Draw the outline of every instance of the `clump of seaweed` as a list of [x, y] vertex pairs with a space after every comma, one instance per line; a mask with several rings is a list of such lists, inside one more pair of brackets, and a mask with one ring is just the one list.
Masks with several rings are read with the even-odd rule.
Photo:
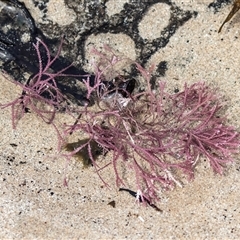
[[[71, 126], [66, 126], [65, 137], [72, 133], [87, 136], [83, 144], [74, 145], [74, 150], [65, 155], [69, 158], [82, 151], [87, 152], [89, 158], [97, 173], [104, 183], [108, 185], [106, 181], [101, 177], [101, 169], [111, 166], [115, 173], [117, 187], [124, 186], [125, 181], [119, 166], [123, 163], [126, 171], [131, 171], [135, 176], [135, 187], [137, 191], [136, 197], [141, 202], [152, 202], [158, 198], [159, 188], [168, 189], [177, 185], [181, 186], [181, 178], [185, 177], [189, 180], [193, 179], [195, 166], [201, 157], [207, 158], [211, 166], [216, 173], [222, 174], [224, 166], [233, 161], [233, 154], [237, 152], [240, 144], [238, 132], [232, 127], [225, 124], [224, 119], [219, 116], [219, 111], [221, 107], [220, 101], [214, 92], [203, 81], [190, 85], [185, 84], [183, 91], [170, 95], [166, 90], [166, 83], [158, 81], [158, 90], [152, 90], [150, 82], [152, 74], [137, 63], [134, 64], [145, 82], [145, 90], [132, 92], [120, 87], [132, 80], [126, 79], [122, 85], [115, 81], [106, 82], [104, 70], [112, 68], [120, 59], [114, 55], [105, 61], [109, 63], [108, 68], [97, 65], [95, 75], [95, 84], [90, 86], [89, 81], [85, 81], [88, 98], [94, 97], [97, 104], [94, 108], [87, 105], [80, 111], [78, 121]], [[104, 152], [111, 153], [111, 161], [104, 166], [99, 166], [92, 147], [93, 142]]]
[[[139, 90], [135, 87], [137, 80], [123, 75], [115, 70], [115, 66], [122, 61], [110, 48], [106, 48], [108, 55], [94, 49], [94, 53], [100, 58], [99, 63], [94, 65], [95, 69], [94, 80], [86, 75], [82, 80], [86, 89], [86, 96], [88, 100], [84, 106], [77, 108], [78, 118], [73, 125], [66, 125], [63, 135], [66, 140], [70, 134], [85, 137], [77, 142], [65, 144], [64, 146], [68, 153], [62, 154], [69, 160], [72, 156], [76, 156], [83, 161], [84, 166], [92, 164], [103, 183], [108, 185], [101, 175], [101, 169], [112, 166], [116, 177], [116, 186], [121, 187], [126, 185], [120, 166], [124, 165], [125, 170], [135, 175], [136, 198], [141, 202], [146, 202], [150, 204], [159, 197], [158, 192], [160, 188], [169, 189], [177, 185], [181, 186], [181, 178], [193, 179], [196, 165], [202, 157], [208, 158], [211, 166], [216, 173], [222, 174], [224, 166], [233, 161], [233, 154], [239, 150], [240, 141], [238, 132], [232, 127], [225, 124], [225, 119], [220, 117], [220, 99], [216, 96], [215, 91], [210, 89], [203, 81], [190, 85], [185, 84], [184, 89], [180, 92], [171, 94], [166, 91], [166, 84], [158, 80], [156, 89], [151, 88], [151, 69], [147, 70], [137, 63], [131, 62], [139, 73], [144, 84], [144, 89]], [[53, 124], [59, 136], [61, 135], [53, 120], [62, 103], [67, 100], [58, 87], [56, 78], [70, 76], [64, 72], [72, 65], [55, 72], [50, 69], [60, 54], [62, 43], [61, 42], [55, 57], [51, 57], [50, 51], [43, 41], [38, 38], [35, 47], [38, 56], [39, 68], [38, 73], [29, 78], [27, 84], [15, 83], [22, 88], [22, 95], [15, 100], [1, 107], [11, 106], [13, 126], [15, 129], [17, 120], [21, 118], [29, 108], [40, 116], [46, 123]], [[107, 154], [111, 154], [111, 161], [103, 166], [96, 159]], [[46, 57], [42, 58], [40, 47], [45, 49]], [[49, 109], [40, 107], [39, 102], [47, 105]], [[67, 113], [72, 115], [71, 110], [67, 108]], [[88, 104], [94, 100], [95, 105]], [[42, 59], [46, 59], [44, 65]]]

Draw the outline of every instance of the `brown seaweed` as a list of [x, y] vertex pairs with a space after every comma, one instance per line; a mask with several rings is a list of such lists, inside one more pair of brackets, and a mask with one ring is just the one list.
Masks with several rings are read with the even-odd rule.
[[220, 28], [219, 27], [218, 33], [220, 33], [222, 29], [222, 28], [225, 24], [227, 22], [231, 20], [232, 18], [237, 12], [240, 8], [240, 0], [235, 0], [234, 4], [233, 5], [232, 9], [225, 20], [224, 21]]
[[[91, 159], [89, 156], [88, 149], [88, 145], [85, 144], [89, 142], [89, 139], [82, 139], [84, 140], [79, 140], [76, 142], [71, 143], [67, 143], [64, 147], [65, 150], [69, 152], [71, 152], [84, 145], [87, 145], [73, 155], [75, 157], [80, 161], [82, 162], [84, 167], [87, 167], [91, 165], [92, 163]], [[92, 154], [94, 159], [102, 153], [102, 148], [98, 146], [98, 145], [95, 141], [91, 140], [90, 143]]]

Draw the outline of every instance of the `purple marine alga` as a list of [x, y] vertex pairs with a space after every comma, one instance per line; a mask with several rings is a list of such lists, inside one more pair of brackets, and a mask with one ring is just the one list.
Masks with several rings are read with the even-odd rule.
[[[225, 124], [224, 119], [219, 116], [221, 107], [220, 101], [214, 92], [203, 81], [189, 85], [185, 84], [184, 88], [181, 92], [170, 94], [166, 91], [164, 82], [159, 81], [156, 90], [152, 90], [150, 84], [151, 74], [135, 62], [137, 69], [145, 81], [145, 91], [131, 93], [127, 92], [124, 98], [117, 83], [114, 90], [106, 87], [104, 76], [104, 68], [96, 67], [95, 85], [90, 88], [89, 81], [85, 82], [89, 100], [92, 96], [97, 101], [98, 109], [86, 106], [79, 113], [81, 117], [73, 126], [68, 126], [65, 134], [76, 132], [87, 137], [88, 141], [74, 149], [68, 156], [72, 156], [80, 151], [87, 148], [88, 156], [103, 182], [108, 185], [101, 177], [101, 169], [107, 166], [113, 168], [116, 178], [116, 183], [118, 187], [125, 185], [125, 180], [118, 166], [124, 163], [126, 171], [132, 171], [135, 176], [135, 185], [130, 186], [137, 190], [137, 200], [151, 202], [159, 197], [158, 192], [161, 188], [167, 189], [181, 184], [181, 179], [185, 174], [188, 180], [194, 178], [194, 169], [199, 159], [206, 158], [210, 161], [210, 165], [216, 173], [222, 174], [224, 166], [234, 160], [232, 155], [238, 152], [240, 143], [238, 132], [232, 127]], [[103, 167], [98, 165], [92, 146], [93, 141], [105, 152], [112, 153], [110, 163]], [[110, 65], [114, 65], [119, 59], [113, 55], [108, 61]], [[118, 75], [115, 79], [123, 77]]]
[[[196, 165], [200, 159], [205, 158], [209, 160], [211, 166], [216, 173], [222, 174], [224, 166], [233, 161], [234, 154], [238, 152], [240, 144], [239, 133], [232, 127], [225, 124], [225, 119], [220, 116], [221, 101], [211, 89], [203, 82], [198, 82], [191, 85], [185, 84], [183, 90], [177, 93], [171, 94], [166, 91], [165, 83], [159, 80], [155, 89], [151, 89], [151, 74], [136, 62], [135, 67], [138, 71], [144, 90], [139, 91], [134, 87], [137, 80], [124, 77], [113, 69], [120, 60], [109, 48], [105, 48], [110, 55], [101, 53], [95, 50], [95, 54], [100, 57], [99, 64], [95, 64], [95, 81], [90, 83], [90, 76], [82, 80], [86, 88], [86, 96], [90, 103], [94, 101], [95, 105], [88, 104], [77, 108], [78, 117], [76, 122], [71, 126], [66, 125], [62, 135], [59, 129], [53, 121], [56, 112], [66, 99], [57, 86], [56, 77], [69, 76], [64, 74], [67, 67], [55, 73], [49, 69], [61, 53], [62, 41], [55, 57], [51, 57], [50, 50], [39, 38], [34, 46], [37, 53], [39, 65], [39, 72], [29, 79], [26, 85], [16, 82], [22, 89], [22, 95], [12, 102], [1, 106], [5, 107], [12, 106], [12, 113], [13, 127], [16, 128], [16, 122], [25, 112], [28, 108], [37, 113], [46, 123], [52, 123], [58, 133], [66, 139], [73, 133], [78, 136], [86, 136], [83, 140], [65, 145], [65, 149], [71, 152], [62, 154], [68, 159], [77, 154], [81, 157], [89, 159], [104, 184], [109, 185], [101, 175], [101, 170], [106, 167], [112, 167], [116, 177], [116, 185], [120, 187], [126, 185], [126, 180], [120, 170], [123, 165], [125, 170], [134, 174], [135, 182], [130, 187], [135, 188], [137, 199], [150, 203], [159, 198], [158, 190], [162, 189], [168, 189], [181, 184], [181, 178], [193, 179]], [[111, 159], [106, 165], [100, 166], [99, 158], [108, 154]], [[44, 49], [48, 59], [43, 67], [41, 54], [39, 50], [40, 45]], [[39, 101], [48, 106], [48, 110], [37, 107]], [[65, 113], [73, 115], [69, 108]], [[107, 79], [106, 75], [115, 77]]]

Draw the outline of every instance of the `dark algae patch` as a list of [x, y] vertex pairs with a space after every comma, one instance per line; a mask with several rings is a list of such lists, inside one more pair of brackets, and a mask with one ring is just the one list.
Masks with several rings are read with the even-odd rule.
[[[88, 13], [83, 16], [78, 14], [77, 1], [71, 1], [65, 0], [67, 5], [76, 12], [78, 24], [71, 24], [71, 31], [80, 32], [78, 41], [76, 42], [79, 53], [85, 61], [84, 47], [85, 41], [91, 34], [110, 33], [116, 34], [121, 33], [128, 35], [133, 40], [135, 44], [137, 55], [137, 61], [144, 65], [155, 52], [164, 47], [165, 47], [178, 28], [193, 17], [196, 17], [197, 12], [185, 11], [178, 7], [171, 1], [162, 0], [144, 1], [130, 1], [129, 3], [125, 3], [122, 10], [118, 13], [108, 16], [106, 10], [105, 4], [107, 1], [98, 2], [94, 1], [85, 1], [85, 11]], [[163, 3], [169, 5], [170, 7], [171, 16], [168, 25], [163, 30], [159, 29], [160, 33], [156, 33], [157, 36], [162, 35], [154, 40], [143, 39], [139, 33], [138, 26], [149, 9], [156, 3]], [[84, 29], [80, 28], [84, 25]]]
[[[109, 16], [106, 10], [106, 5], [107, 1], [76, 1], [78, 0], [65, 1], [66, 6], [74, 11], [76, 16], [75, 21], [66, 26], [61, 26], [56, 23], [49, 21], [38, 22], [22, 2], [14, 0], [6, 1], [0, 0], [1, 11], [0, 20], [1, 21], [0, 32], [0, 53], [1, 69], [5, 71], [12, 76], [15, 81], [26, 82], [24, 75], [26, 72], [32, 75], [38, 73], [39, 64], [36, 52], [33, 45], [38, 37], [43, 40], [52, 54], [56, 51], [60, 40], [63, 34], [65, 38], [63, 46], [64, 52], [64, 57], [60, 56], [51, 67], [51, 71], [57, 72], [73, 63], [73, 65], [63, 73], [76, 76], [74, 77], [57, 78], [57, 82], [58, 86], [62, 93], [71, 96], [71, 100], [75, 99], [76, 104], [81, 105], [84, 97], [84, 92], [79, 85], [78, 82], [86, 78], [82, 76], [87, 74], [81, 66], [86, 62], [84, 48], [86, 40], [93, 34], [108, 33], [112, 33], [116, 34], [121, 33], [128, 35], [134, 41], [137, 54], [137, 61], [145, 65], [152, 55], [161, 48], [165, 47], [178, 28], [193, 17], [196, 17], [197, 12], [185, 11], [170, 1], [163, 0], [143, 1], [132, 1], [124, 4], [123, 8], [119, 13]], [[171, 16], [168, 25], [163, 29], [159, 29], [160, 33], [156, 33], [159, 37], [153, 40], [143, 39], [139, 33], [138, 26], [141, 21], [150, 8], [157, 3], [163, 3], [170, 6]], [[47, 12], [47, 1], [33, 1], [35, 7], [44, 13], [43, 14]], [[44, 48], [40, 48], [43, 64], [46, 64], [47, 59]], [[136, 71], [132, 70], [130, 74], [135, 75]], [[6, 25], [8, 30], [6, 32]]]
[[64, 147], [65, 150], [69, 152], [73, 152], [73, 151], [77, 150], [75, 154], [73, 156], [78, 160], [82, 162], [84, 167], [86, 167], [91, 166], [92, 162], [90, 157], [89, 156], [89, 151], [88, 149], [90, 146], [91, 150], [92, 158], [95, 159], [102, 153], [102, 148], [93, 140], [90, 141], [89, 139], [82, 139], [84, 140], [79, 140], [76, 142], [71, 143], [67, 143]]
[[214, 1], [208, 5], [208, 8], [213, 9], [215, 14], [216, 13], [220, 10], [218, 9], [220, 9], [226, 5], [227, 4], [233, 3], [232, 2], [232, 0], [216, 0]]

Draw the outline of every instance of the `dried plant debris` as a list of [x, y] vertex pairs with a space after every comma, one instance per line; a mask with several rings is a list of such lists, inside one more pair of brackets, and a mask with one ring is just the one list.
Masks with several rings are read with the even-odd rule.
[[116, 207], [116, 203], [113, 199], [113, 201], [111, 201], [107, 204], [113, 207], [114, 209]]
[[[143, 201], [140, 197], [139, 201], [142, 202], [144, 201], [146, 203], [151, 207], [157, 211], [162, 213], [163, 211], [154, 204], [152, 204], [147, 198], [146, 200], [143, 196]], [[125, 191], [129, 193], [129, 194], [135, 198], [139, 197], [138, 196], [137, 194], [139, 193], [133, 191], [129, 189], [121, 188], [119, 188], [119, 191]]]
[[233, 5], [232, 9], [225, 20], [224, 21], [220, 28], [219, 27], [218, 33], [221, 32], [222, 29], [226, 22], [230, 21], [235, 14], [237, 13], [240, 8], [240, 0], [235, 0], [234, 4]]

